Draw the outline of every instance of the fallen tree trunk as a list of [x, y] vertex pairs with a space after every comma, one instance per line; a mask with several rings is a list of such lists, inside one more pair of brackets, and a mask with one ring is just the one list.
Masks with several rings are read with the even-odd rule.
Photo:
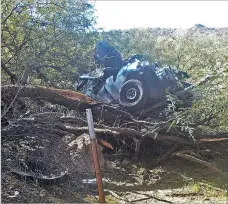
[[67, 90], [64, 90], [49, 88], [37, 86], [16, 86], [10, 85], [8, 86], [2, 86], [1, 91], [3, 97], [13, 97], [17, 94], [18, 97], [27, 97], [43, 99], [49, 102], [60, 105], [64, 106], [72, 110], [81, 109], [91, 108], [92, 103], [93, 104], [97, 102], [91, 98], [84, 95], [78, 92], [71, 91]]
[[10, 85], [6, 86], [2, 86], [1, 92], [3, 97], [26, 97], [42, 99], [55, 104], [61, 105], [71, 110], [75, 110], [83, 112], [88, 108], [91, 108], [94, 116], [99, 119], [104, 118], [106, 122], [113, 124], [112, 120], [113, 121], [129, 121], [136, 122], [129, 113], [123, 111], [111, 106], [106, 105], [102, 103], [98, 102], [91, 98], [81, 93], [73, 91], [67, 90], [63, 90], [57, 89], [38, 86], [23, 86]]

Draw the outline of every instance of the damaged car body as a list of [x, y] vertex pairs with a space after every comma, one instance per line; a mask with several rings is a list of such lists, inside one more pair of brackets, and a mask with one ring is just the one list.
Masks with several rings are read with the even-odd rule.
[[[114, 66], [108, 69], [110, 74], [104, 78], [103, 70], [96, 70], [87, 74], [83, 75], [79, 77], [79, 82], [76, 90], [99, 101], [110, 104], [119, 104], [123, 107], [129, 111], [133, 111], [142, 109], [146, 107], [150, 104], [153, 104], [159, 101], [164, 100], [164, 92], [168, 90], [170, 93], [175, 95], [176, 92], [183, 90], [192, 85], [188, 83], [183, 81], [182, 78], [189, 78], [189, 75], [185, 72], [173, 69], [167, 67], [159, 68], [157, 63], [151, 64], [141, 55], [135, 55], [130, 58], [122, 62], [120, 68], [116, 70]], [[102, 63], [106, 69], [105, 63]], [[118, 57], [117, 60], [121, 60]]]

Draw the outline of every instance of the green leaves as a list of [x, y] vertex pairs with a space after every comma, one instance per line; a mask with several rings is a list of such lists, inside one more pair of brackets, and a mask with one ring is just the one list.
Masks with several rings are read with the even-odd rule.
[[119, 50], [124, 58], [126, 58], [133, 54], [142, 54], [146, 56], [150, 62], [159, 61], [161, 66], [166, 65], [188, 72], [191, 76], [190, 82], [195, 83], [205, 76], [210, 75], [214, 76], [203, 85], [200, 85], [196, 91], [200, 98], [196, 100], [192, 108], [181, 112], [175, 113], [177, 117], [176, 123], [172, 122], [170, 128], [174, 126], [180, 126], [192, 136], [195, 132], [192, 128], [194, 124], [214, 128], [228, 127], [228, 119], [227, 107], [228, 101], [227, 97], [228, 78], [227, 74], [228, 70], [228, 39], [226, 31], [203, 29], [205, 30], [195, 29], [182, 30], [168, 29], [145, 29], [115, 30], [107, 32], [98, 32], [94, 27], [96, 20], [93, 6], [87, 3], [83, 0], [66, 0], [58, 1], [50, 0], [46, 1], [40, 0], [36, 1], [30, 0], [25, 0], [19, 4], [17, 0], [7, 0], [2, 5], [1, 21], [2, 29], [2, 63], [4, 67], [2, 74], [2, 83], [7, 83], [15, 74], [20, 83], [25, 82], [31, 84], [51, 86], [68, 89], [69, 88], [73, 89], [75, 78], [75, 74], [80, 74], [94, 69], [93, 58], [92, 54], [96, 42], [100, 40], [106, 40], [118, 50]]
[[[2, 62], [11, 72], [16, 74], [20, 80], [23, 78], [24, 73], [27, 73], [26, 81], [31, 84], [39, 84], [40, 80], [46, 81], [46, 85], [51, 85], [50, 81], [56, 82], [57, 86], [71, 89], [74, 82], [72, 76], [76, 71], [80, 71], [84, 69], [90, 69], [92, 62], [89, 58], [92, 47], [91, 44], [95, 44], [95, 38], [88, 33], [88, 30], [93, 31], [93, 26], [95, 22], [93, 6], [80, 0], [48, 1], [37, 0], [39, 1], [26, 0], [21, 3], [14, 1], [5, 1], [2, 11], [2, 40]], [[9, 79], [7, 77], [3, 77], [4, 81]]]
[[[197, 30], [191, 29], [187, 30], [151, 29], [133, 29], [124, 31], [116, 30], [101, 34], [101, 38], [106, 40], [117, 48], [121, 53], [123, 55], [127, 57], [131, 54], [137, 53], [147, 55], [150, 61], [159, 61], [161, 66], [166, 65], [188, 72], [191, 77], [188, 81], [195, 83], [209, 75], [213, 76], [205, 83], [199, 86], [195, 91], [199, 97], [195, 101], [192, 107], [182, 111], [174, 111], [172, 116], [176, 119], [170, 123], [170, 128], [177, 127], [185, 131], [192, 139], [195, 136], [199, 137], [199, 129], [203, 130], [219, 132], [222, 131], [228, 131], [228, 105], [228, 74], [228, 50], [227, 41], [228, 37], [226, 31], [214, 30], [216, 31], [208, 30]], [[173, 111], [176, 107], [172, 108], [171, 105], [176, 106], [172, 103], [168, 109]]]

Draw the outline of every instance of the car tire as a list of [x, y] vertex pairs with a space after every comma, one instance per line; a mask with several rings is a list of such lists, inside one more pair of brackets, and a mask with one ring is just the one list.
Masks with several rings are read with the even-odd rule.
[[128, 110], [131, 111], [140, 109], [144, 108], [146, 103], [148, 99], [148, 93], [147, 89], [140, 80], [132, 79], [127, 81], [123, 84], [123, 85], [120, 91], [120, 95], [119, 100], [120, 105], [124, 107]]

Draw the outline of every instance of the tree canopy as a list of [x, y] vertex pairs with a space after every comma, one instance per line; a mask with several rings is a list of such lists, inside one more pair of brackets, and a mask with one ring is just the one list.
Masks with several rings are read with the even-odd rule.
[[95, 43], [94, 39], [96, 35], [93, 34], [95, 21], [94, 13], [94, 9], [92, 5], [79, 0], [53, 1], [24, 1], [20, 3], [12, 0], [2, 2], [2, 52], [2, 70], [4, 70], [2, 77], [2, 82], [6, 83], [9, 78], [13, 82], [19, 81], [23, 84], [44, 84], [48, 86], [67, 88], [72, 88], [71, 80], [73, 81], [76, 73], [91, 66], [91, 62], [90, 53]]

